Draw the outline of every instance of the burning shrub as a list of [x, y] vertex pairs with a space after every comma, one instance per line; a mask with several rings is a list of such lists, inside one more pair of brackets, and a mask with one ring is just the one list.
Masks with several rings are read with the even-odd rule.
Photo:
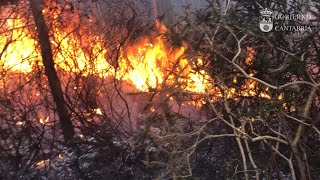
[[[131, 1], [114, 2], [105, 7], [95, 1], [90, 4], [65, 1], [44, 1], [42, 12], [44, 18], [43, 22], [48, 28], [47, 48], [51, 49], [52, 66], [57, 82], [50, 80], [45, 62], [49, 53], [43, 53], [44, 42], [39, 41], [42, 27], [37, 24], [38, 38], [33, 21], [29, 21], [30, 11], [18, 6], [5, 6], [1, 13], [0, 44], [0, 63], [1, 67], [0, 96], [0, 151], [2, 168], [0, 173], [10, 172], [2, 178], [91, 179], [166, 179], [195, 178], [210, 179], [237, 178], [242, 179], [284, 177], [306, 179], [317, 175], [317, 165], [319, 126], [319, 69], [317, 49], [318, 31], [304, 34], [295, 34], [296, 39], [288, 38], [293, 32], [276, 32], [264, 33], [257, 28], [257, 24], [249, 24], [259, 17], [258, 5], [253, 2], [232, 1], [237, 5], [210, 2], [206, 10], [194, 12], [186, 6], [186, 16], [171, 27], [167, 27], [161, 22], [150, 23], [140, 13]], [[76, 135], [65, 142], [64, 131], [59, 110], [59, 103], [66, 108], [66, 114]], [[292, 12], [280, 3], [262, 4], [274, 6], [284, 13]], [[61, 97], [57, 97], [52, 85], [61, 81]], [[239, 19], [239, 14], [246, 18]]]

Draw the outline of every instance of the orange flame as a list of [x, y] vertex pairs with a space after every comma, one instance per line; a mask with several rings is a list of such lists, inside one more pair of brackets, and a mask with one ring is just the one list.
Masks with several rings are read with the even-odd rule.
[[29, 32], [27, 29], [23, 28], [23, 24], [22, 19], [18, 17], [19, 18], [13, 19], [7, 19], [5, 23], [6, 29], [12, 29], [12, 31], [8, 31], [0, 35], [0, 50], [3, 52], [0, 63], [2, 70], [6, 70], [17, 71], [24, 73], [31, 72], [33, 66], [36, 62], [35, 59], [38, 59], [40, 54], [34, 47], [37, 45], [37, 42], [31, 37]]
[[[217, 88], [213, 87], [213, 81], [208, 72], [203, 69], [194, 71], [195, 67], [199, 67], [205, 65], [201, 58], [195, 59], [190, 59], [184, 55], [188, 47], [184, 42], [180, 48], [169, 47], [167, 42], [160, 36], [148, 37], [143, 37], [135, 44], [128, 46], [121, 50], [117, 61], [118, 67], [112, 66], [110, 60], [106, 59], [106, 55], [109, 50], [104, 46], [102, 37], [96, 35], [88, 34], [79, 37], [73, 33], [73, 29], [69, 30], [60, 28], [58, 23], [54, 20], [51, 30], [51, 43], [54, 54], [56, 68], [68, 72], [75, 72], [85, 76], [95, 74], [102, 78], [113, 76], [119, 80], [124, 80], [130, 82], [137, 89], [141, 91], [148, 91], [152, 89], [156, 89], [162, 86], [169, 86], [178, 87], [185, 91], [197, 93], [214, 92], [220, 97], [222, 93]], [[0, 51], [4, 52], [0, 58], [0, 71], [5, 71], [9, 70], [14, 72], [27, 73], [32, 72], [36, 65], [42, 66], [40, 53], [37, 40], [32, 37], [32, 32], [24, 26], [26, 19], [16, 15], [13, 19], [7, 18], [4, 28], [10, 30], [0, 34]], [[258, 82], [251, 80], [247, 80], [243, 86], [241, 92], [237, 92], [234, 88], [229, 89], [227, 93], [228, 98], [232, 98], [234, 94], [239, 94], [245, 96], [256, 96]], [[248, 65], [252, 65], [255, 53], [255, 50], [251, 47], [247, 47], [248, 55], [244, 62]], [[163, 24], [157, 23], [159, 33], [165, 33], [167, 30]], [[263, 98], [270, 98], [267, 88], [258, 95]], [[83, 44], [90, 44], [90, 49], [83, 47]], [[42, 11], [46, 14], [50, 12], [45, 9]], [[8, 13], [0, 14], [4, 18]], [[234, 78], [232, 82], [236, 83], [238, 79]], [[56, 14], [52, 14], [54, 18], [58, 18]], [[253, 72], [249, 75], [254, 76], [255, 72]]]
[[[186, 58], [182, 58], [187, 48], [185, 44], [182, 47], [174, 49], [169, 47], [164, 39], [159, 36], [152, 39], [148, 37], [141, 38], [139, 42], [122, 50], [118, 60], [119, 68], [116, 73], [114, 67], [109, 64], [105, 57], [108, 49], [103, 47], [101, 38], [94, 36], [88, 36], [82, 37], [88, 42], [96, 42], [91, 45], [90, 53], [86, 53], [81, 46], [81, 40], [68, 32], [61, 30], [57, 27], [53, 26], [53, 37], [51, 40], [56, 67], [67, 72], [76, 72], [85, 75], [94, 73], [101, 77], [114, 76], [118, 79], [126, 80], [133, 84], [138, 90], [147, 91], [152, 88], [157, 88], [158, 85], [163, 84], [165, 79], [168, 79], [168, 86], [177, 83], [183, 83], [185, 90], [193, 92], [204, 92], [210, 85], [208, 79], [209, 77], [205, 71], [191, 73], [192, 67]], [[13, 30], [7, 35], [1, 34], [0, 49], [4, 49], [8, 46], [5, 52], [1, 58], [1, 64], [4, 69], [23, 73], [27, 73], [31, 72], [36, 64], [42, 66], [40, 53], [37, 45], [37, 41], [31, 37], [30, 33], [23, 25], [24, 19], [19, 17], [14, 20], [8, 19], [6, 23], [7, 29]], [[157, 23], [159, 31], [162, 33], [168, 31], [164, 25]], [[178, 82], [170, 71], [176, 70], [175, 74], [179, 74]], [[197, 62], [202, 63], [201, 58]], [[14, 42], [9, 41], [14, 38]], [[175, 66], [170, 69], [174, 64]]]

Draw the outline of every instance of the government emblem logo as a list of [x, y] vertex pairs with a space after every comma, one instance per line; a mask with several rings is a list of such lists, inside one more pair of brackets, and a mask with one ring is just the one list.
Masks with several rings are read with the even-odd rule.
[[266, 8], [265, 8], [261, 10], [260, 11], [260, 15], [261, 13], [259, 25], [261, 30], [264, 32], [270, 32], [273, 28], [273, 22], [272, 13], [273, 13], [270, 9]]

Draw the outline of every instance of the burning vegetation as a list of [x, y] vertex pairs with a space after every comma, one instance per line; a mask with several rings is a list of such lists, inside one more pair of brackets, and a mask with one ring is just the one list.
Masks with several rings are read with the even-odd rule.
[[[88, 4], [70, 1], [56, 1], [20, 0], [19, 3], [0, 2], [0, 141], [0, 155], [4, 161], [0, 161], [0, 179], [16, 178], [29, 179], [35, 178], [106, 179], [171, 179], [188, 178], [214, 179], [229, 178], [252, 179], [269, 178], [309, 179], [316, 177], [320, 161], [319, 152], [319, 92], [320, 82], [318, 45], [319, 29], [310, 34], [275, 32], [268, 34], [259, 31], [258, 26], [249, 23], [256, 20], [253, 15], [244, 10], [256, 3], [236, 1], [240, 9], [228, 4], [208, 3], [206, 10], [195, 12], [187, 7], [185, 16], [171, 26], [166, 26], [160, 19], [153, 21], [145, 17], [145, 12], [139, 12], [136, 4], [129, 0], [121, 2], [93, 1]], [[275, 4], [284, 14], [293, 12], [279, 4]], [[154, 0], [155, 16], [161, 16], [157, 10], [157, 4]], [[251, 18], [240, 20], [235, 15]]]

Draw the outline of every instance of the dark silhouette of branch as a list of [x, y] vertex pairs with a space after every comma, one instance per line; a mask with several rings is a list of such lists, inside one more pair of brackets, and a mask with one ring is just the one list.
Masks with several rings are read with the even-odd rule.
[[31, 7], [37, 29], [39, 42], [40, 42], [41, 53], [43, 61], [45, 68], [45, 73], [48, 79], [49, 84], [54, 101], [56, 105], [58, 115], [62, 130], [62, 133], [66, 142], [70, 141], [73, 137], [75, 133], [66, 104], [64, 99], [60, 81], [55, 70], [53, 56], [51, 47], [49, 39], [49, 33], [42, 13], [41, 0], [30, 0]]

